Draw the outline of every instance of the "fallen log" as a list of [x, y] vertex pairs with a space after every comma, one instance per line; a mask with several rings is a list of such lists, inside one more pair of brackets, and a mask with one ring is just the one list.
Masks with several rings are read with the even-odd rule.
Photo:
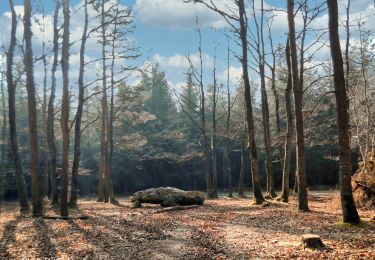
[[58, 215], [54, 216], [46, 215], [41, 218], [46, 219], [50, 219], [57, 220], [55, 219], [68, 220], [72, 220], [77, 219], [84, 220], [89, 219], [89, 217], [85, 215], [77, 216], [67, 216], [69, 217], [57, 216]]
[[200, 206], [198, 205], [192, 205], [188, 206], [179, 206], [169, 207], [163, 208], [159, 210], [157, 210], [154, 212], [152, 213], [156, 214], [165, 212], [174, 211], [184, 210], [189, 209], [197, 208]]
[[161, 187], [159, 188], [154, 188], [136, 192], [131, 198], [131, 202], [133, 203], [133, 208], [138, 208], [142, 206], [142, 203], [160, 204], [163, 207], [187, 206], [192, 205], [201, 205], [204, 203], [205, 197], [204, 193], [197, 191], [186, 191], [171, 187]]

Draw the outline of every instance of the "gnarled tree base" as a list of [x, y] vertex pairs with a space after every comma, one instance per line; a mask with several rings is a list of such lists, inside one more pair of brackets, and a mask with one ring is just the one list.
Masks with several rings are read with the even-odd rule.
[[359, 162], [359, 168], [357, 172], [353, 176], [351, 181], [353, 192], [353, 196], [355, 203], [357, 207], [375, 208], [375, 151], [372, 151], [367, 154], [366, 167], [364, 162]]

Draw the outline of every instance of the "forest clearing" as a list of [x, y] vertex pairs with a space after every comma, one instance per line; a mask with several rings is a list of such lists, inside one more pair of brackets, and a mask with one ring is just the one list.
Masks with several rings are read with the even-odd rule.
[[7, 0], [1, 0], [0, 9], [0, 260], [127, 259], [135, 260], [172, 259], [375, 259], [375, 1], [371, 0]]
[[[289, 204], [274, 201], [267, 207], [252, 205], [250, 198], [230, 198], [222, 197], [217, 200], [208, 200], [204, 205], [197, 208], [175, 211], [156, 213], [160, 206], [146, 204], [140, 209], [131, 209], [129, 199], [119, 199], [119, 205], [97, 203], [91, 200], [79, 200], [79, 210], [71, 211], [71, 216], [84, 215], [89, 219], [54, 220], [39, 218], [21, 217], [15, 204], [6, 204], [7, 212], [0, 218], [0, 259], [36, 259], [44, 257], [51, 259], [218, 259], [268, 259], [281, 258], [320, 259], [324, 258], [335, 259], [375, 259], [375, 230], [374, 211], [366, 210], [359, 211], [363, 221], [362, 225], [354, 227], [340, 223], [341, 217], [338, 192], [310, 192], [311, 212], [301, 213], [296, 210], [296, 199], [293, 195]], [[301, 240], [301, 236], [308, 233], [320, 235], [326, 247], [318, 250], [304, 249]], [[54, 214], [51, 208], [47, 210], [46, 215]]]

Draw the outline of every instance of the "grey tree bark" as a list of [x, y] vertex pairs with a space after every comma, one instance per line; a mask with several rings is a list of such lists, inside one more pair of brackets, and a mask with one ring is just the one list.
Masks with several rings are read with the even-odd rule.
[[62, 163], [61, 180], [60, 209], [60, 213], [62, 217], [66, 217], [69, 215], [68, 208], [68, 182], [69, 160], [69, 144], [70, 140], [69, 135], [69, 112], [70, 108], [69, 85], [69, 37], [70, 16], [69, 5], [69, 0], [63, 0], [63, 10], [64, 20], [63, 31], [62, 54], [61, 65], [62, 71], [63, 85], [62, 94], [61, 117], [62, 139], [63, 139], [62, 150]]
[[43, 37], [42, 50], [43, 56], [42, 58], [44, 74], [43, 81], [43, 90], [42, 113], [42, 120], [43, 138], [41, 139], [42, 145], [42, 154], [41, 152], [43, 163], [43, 175], [41, 183], [41, 194], [43, 198], [48, 196], [49, 182], [49, 177], [48, 160], [49, 162], [48, 156], [48, 152], [47, 129], [47, 104], [48, 100], [47, 93], [47, 60], [45, 50], [45, 41], [44, 37], [45, 29], [45, 19], [44, 8], [43, 11], [43, 23], [42, 21], [43, 29]]
[[261, 0], [260, 4], [261, 6], [260, 22], [259, 24], [255, 9], [255, 2], [252, 3], [253, 14], [256, 30], [255, 48], [258, 56], [258, 64], [260, 79], [261, 95], [262, 115], [263, 133], [265, 149], [266, 159], [265, 164], [267, 180], [267, 197], [272, 198], [276, 197], [274, 182], [274, 178], [272, 161], [271, 142], [270, 119], [269, 113], [268, 98], [266, 87], [265, 76], [265, 61], [264, 38], [264, 29], [263, 31], [264, 23], [264, 18], [263, 11], [264, 2], [265, 1]]
[[58, 16], [60, 8], [60, 0], [56, 0], [55, 9], [53, 20], [53, 29], [54, 33], [53, 40], [53, 59], [51, 71], [51, 86], [47, 112], [47, 138], [49, 153], [50, 161], [51, 183], [51, 204], [55, 205], [59, 204], [59, 196], [57, 186], [57, 173], [56, 156], [55, 133], [54, 127], [55, 115], [54, 107], [56, 88], [56, 73], [58, 62], [58, 53], [59, 45], [58, 41], [59, 37], [58, 22]]
[[192, 70], [193, 75], [197, 82], [199, 87], [200, 95], [200, 109], [199, 107], [200, 125], [199, 125], [201, 136], [201, 141], [200, 141], [202, 149], [203, 157], [203, 168], [206, 186], [206, 189], [208, 198], [214, 198], [213, 186], [212, 181], [212, 176], [210, 172], [209, 161], [208, 145], [206, 129], [206, 100], [204, 87], [203, 80], [203, 69], [202, 46], [202, 37], [200, 29], [199, 30], [199, 26], [197, 30], [198, 36], [198, 42], [199, 64], [199, 68], [197, 69], [189, 58], [188, 59], [190, 67]]
[[4, 72], [0, 70], [1, 78], [0, 88], [2, 107], [2, 119], [1, 134], [0, 165], [0, 212], [3, 205], [4, 194], [5, 186], [5, 157], [7, 141], [6, 140], [7, 123], [6, 106], [6, 100], [4, 88]]
[[78, 81], [78, 91], [79, 89], [78, 98], [78, 103], [75, 118], [74, 146], [74, 155], [72, 168], [71, 187], [70, 197], [69, 202], [69, 206], [73, 208], [77, 206], [77, 198], [78, 172], [80, 163], [81, 155], [81, 147], [80, 149], [81, 141], [81, 125], [83, 112], [84, 98], [85, 87], [83, 82], [85, 70], [85, 51], [87, 38], [88, 24], [88, 13], [87, 0], [85, 0], [84, 5], [84, 26], [82, 35], [81, 39], [80, 54], [80, 63]]
[[250, 83], [248, 69], [248, 52], [247, 31], [248, 29], [246, 13], [245, 4], [244, 0], [233, 0], [233, 2], [238, 8], [238, 15], [231, 13], [230, 15], [217, 7], [213, 1], [195, 0], [184, 0], [187, 2], [201, 3], [224, 18], [230, 27], [233, 28], [240, 41], [239, 45], [241, 46], [242, 56], [239, 58], [242, 64], [243, 76], [242, 74], [245, 90], [246, 115], [247, 123], [247, 132], [249, 143], [249, 151], [251, 163], [252, 183], [253, 183], [254, 203], [256, 204], [260, 204], [264, 202], [264, 198], [261, 189], [259, 170], [257, 149], [255, 141], [255, 131], [250, 88]]
[[228, 180], [228, 195], [229, 197], [233, 197], [232, 190], [232, 182], [231, 163], [230, 158], [229, 137], [230, 128], [231, 110], [231, 103], [230, 82], [230, 70], [229, 72], [230, 66], [230, 52], [229, 43], [228, 41], [227, 58], [227, 108], [226, 129], [226, 133], [225, 154], [225, 159], [227, 168], [226, 168]]
[[108, 166], [108, 108], [107, 85], [106, 58], [106, 50], [105, 48], [107, 40], [106, 39], [105, 16], [105, 1], [101, 0], [100, 12], [101, 22], [100, 28], [101, 32], [102, 58], [102, 87], [101, 110], [101, 148], [100, 153], [99, 174], [98, 197], [97, 202], [108, 202], [109, 200], [107, 190], [106, 191], [107, 185], [106, 185]]
[[24, 31], [25, 51], [25, 55], [24, 59], [26, 74], [26, 85], [28, 97], [28, 107], [29, 129], [30, 140], [31, 162], [30, 168], [32, 179], [32, 193], [33, 215], [34, 217], [38, 217], [43, 215], [43, 205], [41, 196], [40, 191], [40, 187], [41, 175], [38, 171], [39, 162], [38, 141], [38, 136], [36, 100], [35, 93], [35, 87], [33, 65], [33, 54], [31, 38], [32, 38], [31, 23], [31, 17], [32, 9], [30, 0], [24, 0]]
[[214, 199], [218, 197], [217, 176], [217, 141], [216, 134], [217, 136], [216, 121], [216, 116], [217, 94], [217, 90], [216, 69], [216, 54], [214, 60], [213, 81], [214, 81], [213, 86], [213, 94], [212, 99], [213, 97], [212, 118], [212, 126], [211, 141], [212, 163], [212, 177], [213, 189], [213, 193]]
[[289, 178], [290, 172], [291, 152], [291, 148], [294, 129], [293, 121], [292, 102], [291, 94], [292, 90], [292, 74], [290, 56], [289, 39], [287, 42], [285, 50], [287, 66], [288, 70], [287, 85], [284, 95], [285, 95], [285, 104], [287, 124], [287, 131], [284, 144], [283, 172], [282, 185], [282, 190], [280, 196], [280, 200], [284, 202], [288, 202], [289, 194]]
[[249, 143], [249, 150], [251, 163], [252, 181], [253, 186], [254, 200], [255, 204], [259, 204], [263, 203], [264, 199], [261, 189], [260, 179], [259, 174], [259, 170], [257, 149], [255, 141], [255, 131], [251, 97], [250, 88], [250, 83], [248, 71], [248, 59], [247, 32], [248, 28], [246, 18], [246, 11], [245, 7], [244, 0], [238, 0], [239, 14], [240, 34], [242, 53], [241, 63], [242, 63], [243, 78], [245, 89], [245, 95], [247, 127], [248, 132], [247, 132]]
[[328, 0], [327, 2], [329, 18], [329, 33], [331, 54], [333, 66], [336, 102], [337, 116], [337, 129], [339, 148], [340, 192], [341, 198], [341, 203], [343, 214], [343, 222], [347, 223], [358, 224], [360, 223], [360, 218], [354, 203], [351, 184], [351, 173], [352, 169], [351, 164], [351, 154], [349, 130], [349, 106], [345, 83], [345, 76], [343, 66], [343, 61], [340, 44], [338, 21], [338, 9], [337, 0]]
[[108, 156], [108, 171], [106, 184], [107, 186], [106, 190], [107, 190], [110, 203], [118, 203], [114, 196], [112, 176], [112, 165], [114, 148], [113, 127], [115, 114], [114, 107], [114, 99], [115, 77], [114, 72], [116, 55], [115, 55], [117, 35], [118, 31], [118, 27], [119, 25], [116, 20], [118, 19], [119, 13], [118, 6], [115, 15], [115, 19], [112, 39], [111, 46], [111, 64], [110, 71], [111, 69], [110, 76], [111, 83], [110, 94], [110, 104], [108, 124], [109, 153]]
[[9, 0], [9, 3], [12, 16], [12, 21], [11, 30], [10, 41], [6, 56], [7, 60], [7, 74], [6, 72], [8, 95], [8, 108], [9, 128], [11, 149], [12, 153], [13, 165], [14, 165], [16, 181], [19, 198], [20, 208], [20, 212], [29, 211], [29, 205], [27, 197], [25, 180], [22, 168], [22, 164], [21, 157], [19, 150], [19, 146], [17, 133], [16, 116], [15, 95], [16, 89], [16, 85], [14, 81], [13, 70], [14, 51], [16, 43], [17, 17], [16, 13], [14, 9], [14, 5], [13, 0]]
[[309, 211], [307, 193], [307, 183], [305, 171], [304, 140], [303, 106], [302, 101], [303, 94], [303, 90], [300, 84], [298, 70], [297, 52], [295, 31], [294, 12], [294, 0], [287, 0], [288, 8], [288, 18], [289, 32], [290, 50], [291, 58], [292, 78], [294, 97], [295, 118], [296, 130], [297, 156], [297, 162], [298, 190], [298, 209], [302, 211]]
[[279, 149], [279, 156], [280, 164], [283, 168], [284, 163], [283, 162], [284, 155], [283, 150], [283, 146], [281, 140], [281, 131], [280, 110], [280, 99], [279, 94], [276, 88], [276, 60], [277, 50], [275, 50], [272, 36], [271, 29], [272, 25], [268, 22], [268, 37], [270, 44], [272, 59], [272, 63], [268, 66], [271, 72], [271, 89], [273, 94], [275, 105], [275, 119], [277, 135], [277, 140], [275, 149]]

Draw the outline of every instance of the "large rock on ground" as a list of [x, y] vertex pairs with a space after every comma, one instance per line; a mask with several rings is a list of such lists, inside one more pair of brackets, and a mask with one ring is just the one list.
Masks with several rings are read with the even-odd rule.
[[192, 205], [200, 205], [204, 204], [205, 196], [203, 192], [195, 191], [186, 191], [171, 187], [162, 187], [158, 188], [153, 188], [141, 191], [136, 192], [131, 198], [131, 202], [133, 203], [133, 207], [141, 207], [141, 203], [146, 203], [159, 204], [163, 207], [171, 207], [179, 205], [181, 206]]

